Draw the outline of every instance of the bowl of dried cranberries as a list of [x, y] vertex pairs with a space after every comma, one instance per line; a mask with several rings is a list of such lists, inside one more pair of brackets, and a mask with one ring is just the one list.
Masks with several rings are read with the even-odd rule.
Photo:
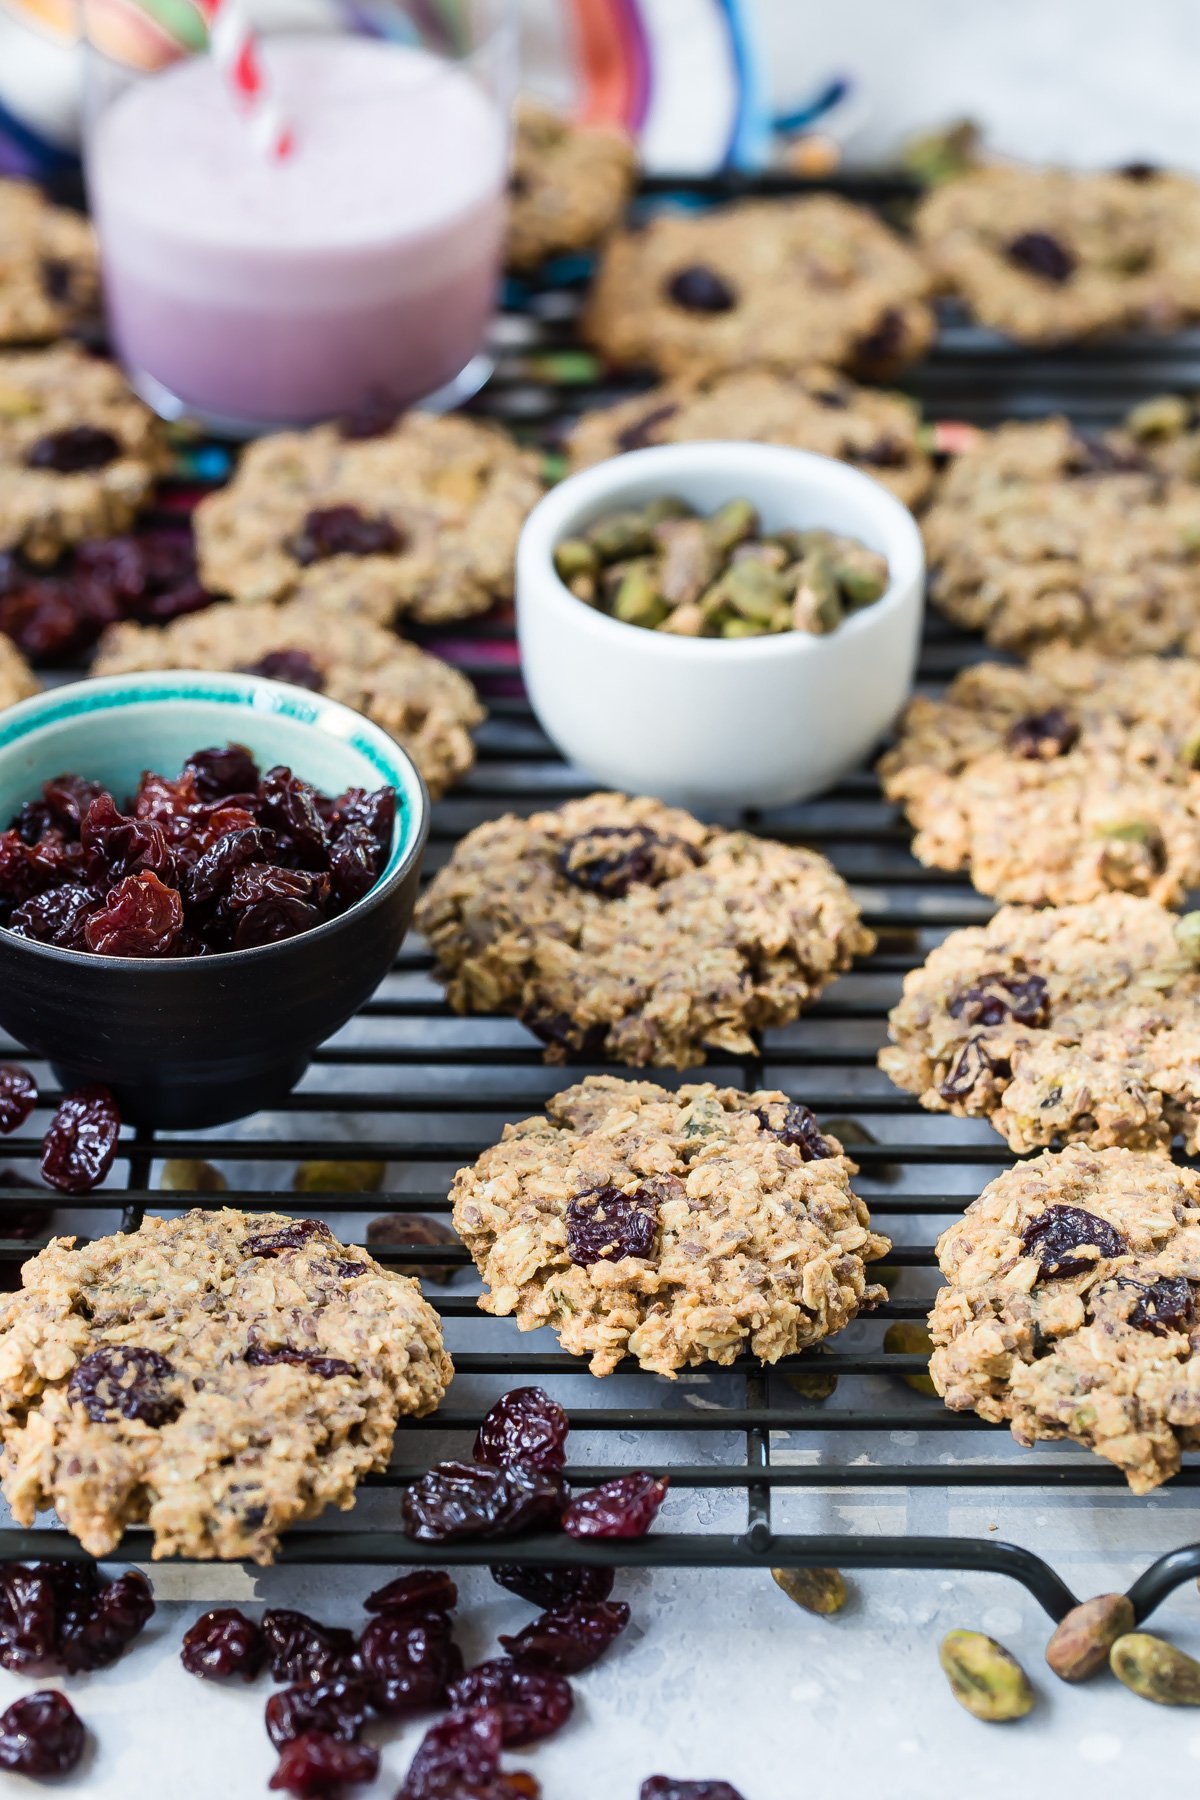
[[394, 740], [352, 710], [314, 693], [256, 676], [171, 672], [95, 680], [54, 689], [6, 711], [0, 721], [0, 1026], [49, 1063], [66, 1088], [100, 1084], [114, 1092], [124, 1120], [189, 1130], [222, 1123], [281, 1102], [306, 1070], [315, 1049], [349, 1020], [386, 975], [411, 922], [428, 822], [428, 800], [418, 771]]

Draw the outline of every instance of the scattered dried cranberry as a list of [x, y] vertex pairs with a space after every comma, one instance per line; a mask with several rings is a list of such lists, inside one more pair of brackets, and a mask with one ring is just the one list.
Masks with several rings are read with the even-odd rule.
[[22, 1674], [59, 1670], [74, 1673], [108, 1667], [140, 1632], [155, 1611], [150, 1585], [140, 1573], [131, 1571], [110, 1584], [103, 1584], [94, 1563], [62, 1561], [27, 1566], [17, 1563], [0, 1564], [0, 1666]]
[[509, 1537], [538, 1525], [558, 1525], [565, 1501], [565, 1491], [558, 1473], [515, 1464], [503, 1469], [457, 1462], [440, 1462], [405, 1490], [402, 1503], [407, 1535], [422, 1542], [447, 1542], [470, 1536], [489, 1538]]
[[642, 826], [597, 827], [566, 843], [559, 852], [558, 869], [563, 878], [573, 886], [606, 899], [622, 899], [634, 885], [658, 886], [670, 876], [680, 854], [687, 865], [696, 866], [701, 859], [694, 847], [678, 839], [666, 839]]
[[1188, 1278], [1179, 1277], [1162, 1277], [1143, 1287], [1128, 1316], [1128, 1322], [1136, 1328], [1161, 1336], [1173, 1331], [1188, 1331], [1195, 1320], [1195, 1293]]
[[656, 1774], [642, 1783], [639, 1793], [639, 1800], [744, 1800], [739, 1791], [727, 1782], [702, 1780], [698, 1781], [676, 1779]]
[[736, 291], [721, 275], [702, 265], [691, 265], [673, 274], [665, 285], [667, 293], [673, 302], [687, 311], [717, 315], [732, 310], [736, 303]]
[[816, 1117], [808, 1107], [794, 1102], [781, 1103], [773, 1102], [766, 1108], [756, 1108], [755, 1113], [763, 1130], [790, 1147], [798, 1148], [804, 1161], [827, 1159], [837, 1154], [831, 1144], [822, 1134]]
[[279, 1764], [268, 1785], [272, 1790], [283, 1790], [297, 1796], [325, 1800], [344, 1785], [358, 1785], [373, 1782], [379, 1771], [379, 1752], [374, 1746], [348, 1742], [318, 1730], [310, 1730], [287, 1742], [282, 1751]]
[[0, 1133], [9, 1134], [24, 1123], [36, 1105], [38, 1097], [37, 1085], [28, 1071], [17, 1065], [0, 1063]]
[[66, 1698], [55, 1690], [44, 1690], [20, 1697], [0, 1716], [0, 1768], [34, 1777], [47, 1777], [66, 1773], [78, 1763], [84, 1748], [86, 1730]]
[[107, 466], [122, 454], [121, 443], [110, 431], [85, 424], [67, 428], [43, 436], [36, 440], [27, 452], [25, 460], [28, 467], [66, 474], [95, 470]]
[[1034, 973], [990, 971], [979, 976], [974, 983], [956, 993], [947, 1004], [950, 1017], [965, 1019], [970, 1025], [995, 1026], [1010, 1018], [1029, 1027], [1045, 1026], [1049, 1016], [1049, 992], [1046, 980]]
[[473, 1453], [475, 1462], [499, 1468], [518, 1462], [537, 1469], [561, 1469], [565, 1463], [569, 1421], [565, 1410], [539, 1387], [525, 1387], [509, 1391], [492, 1406], [477, 1433]]
[[109, 1422], [117, 1415], [158, 1428], [175, 1420], [182, 1409], [173, 1366], [168, 1359], [154, 1350], [121, 1344], [101, 1347], [81, 1360], [72, 1373], [68, 1387], [68, 1399], [82, 1406], [94, 1422]]
[[272, 1257], [290, 1250], [302, 1248], [310, 1239], [319, 1238], [332, 1241], [332, 1233], [324, 1222], [313, 1219], [292, 1220], [278, 1231], [248, 1238], [240, 1247], [247, 1256]]
[[1075, 255], [1058, 239], [1049, 233], [1035, 230], [1023, 233], [1012, 239], [1007, 246], [1007, 254], [1010, 261], [1043, 280], [1060, 286], [1069, 279], [1077, 267]]
[[593, 1665], [629, 1623], [630, 1611], [626, 1603], [609, 1601], [591, 1605], [578, 1604], [548, 1611], [514, 1636], [500, 1636], [499, 1643], [520, 1666], [567, 1675], [576, 1674]]
[[243, 666], [243, 672], [286, 683], [319, 693], [324, 686], [324, 678], [313, 659], [305, 652], [291, 647], [266, 653], [255, 662]]
[[[421, 1214], [381, 1215], [367, 1225], [366, 1240], [369, 1247], [452, 1246], [461, 1254], [461, 1245], [457, 1235], [442, 1221]], [[460, 1272], [461, 1263], [455, 1262], [431, 1264], [422, 1262], [389, 1259], [389, 1266], [404, 1274], [417, 1277], [422, 1281], [446, 1285], [453, 1281]]]
[[965, 1042], [953, 1067], [940, 1084], [939, 1092], [945, 1100], [950, 1101], [968, 1096], [986, 1075], [996, 1072], [998, 1066], [978, 1038], [974, 1036]]
[[426, 1613], [387, 1611], [370, 1620], [359, 1639], [359, 1658], [368, 1683], [371, 1703], [379, 1713], [392, 1717], [441, 1703], [448, 1685], [462, 1673], [462, 1656], [452, 1637], [449, 1616], [440, 1610]]
[[[1101, 1258], [1118, 1258], [1127, 1251], [1127, 1245], [1121, 1233], [1106, 1220], [1083, 1209], [1067, 1205], [1052, 1205], [1027, 1223], [1021, 1237], [1022, 1253], [1037, 1256], [1043, 1277], [1062, 1277], [1095, 1271]], [[1099, 1252], [1098, 1257], [1082, 1257], [1075, 1253], [1082, 1247], [1093, 1247]]]
[[313, 509], [307, 513], [300, 531], [292, 538], [288, 547], [295, 560], [303, 566], [338, 555], [361, 557], [394, 553], [403, 548], [404, 538], [392, 521], [384, 516], [366, 517], [356, 507], [347, 504]]
[[111, 889], [103, 905], [90, 912], [82, 925], [87, 950], [98, 955], [137, 958], [158, 958], [170, 953], [183, 928], [184, 917], [182, 901], [177, 890], [167, 886], [152, 872], [127, 877]]
[[477, 1707], [495, 1708], [501, 1714], [503, 1747], [516, 1748], [524, 1747], [557, 1732], [571, 1716], [574, 1696], [566, 1679], [550, 1672], [520, 1669], [510, 1658], [497, 1658], [480, 1664], [455, 1681], [446, 1695], [449, 1705], [456, 1710]]
[[267, 1731], [273, 1745], [279, 1749], [307, 1731], [316, 1731], [349, 1742], [356, 1740], [372, 1710], [366, 1683], [356, 1677], [340, 1677], [331, 1680], [309, 1681], [293, 1685], [271, 1696], [267, 1703], [265, 1715]]
[[277, 1681], [324, 1680], [358, 1675], [355, 1639], [350, 1629], [326, 1625], [298, 1611], [287, 1609], [271, 1609], [263, 1614], [261, 1627], [268, 1649], [271, 1676]]
[[640, 1471], [607, 1482], [576, 1497], [563, 1514], [563, 1530], [573, 1538], [630, 1539], [644, 1537], [656, 1516], [667, 1493], [668, 1480]]
[[138, 535], [89, 540], [79, 545], [65, 580], [81, 609], [83, 629], [107, 611], [117, 618], [132, 618], [146, 624], [161, 624], [209, 606], [214, 598], [199, 582], [194, 544], [187, 530], [144, 530]]
[[498, 1585], [546, 1611], [550, 1611], [579, 1604], [594, 1604], [608, 1599], [614, 1583], [615, 1571], [608, 1567], [577, 1565], [565, 1567], [516, 1564], [491, 1565], [490, 1573]]
[[610, 1184], [578, 1195], [569, 1202], [565, 1213], [568, 1256], [578, 1266], [588, 1267], [600, 1261], [616, 1261], [628, 1256], [648, 1258], [653, 1254], [658, 1222], [656, 1197], [646, 1188], [637, 1188], [626, 1194]]
[[65, 1609], [61, 1625], [60, 1652], [64, 1668], [70, 1673], [106, 1668], [116, 1661], [126, 1647], [145, 1627], [155, 1610], [152, 1591], [146, 1578], [137, 1571], [129, 1571], [99, 1590], [88, 1606], [79, 1610]]
[[305, 1367], [315, 1374], [325, 1379], [354, 1373], [353, 1365], [341, 1359], [323, 1356], [316, 1352], [301, 1351], [288, 1347], [269, 1348], [256, 1341], [250, 1343], [246, 1353], [246, 1362], [253, 1366], [266, 1366], [276, 1364], [291, 1364]]
[[107, 1089], [89, 1085], [65, 1096], [61, 1102], [43, 1142], [41, 1172], [44, 1180], [57, 1190], [71, 1194], [88, 1193], [106, 1178], [115, 1158], [119, 1138], [120, 1118], [114, 1099]]
[[533, 1778], [523, 1774], [505, 1774], [499, 1765], [503, 1740], [503, 1721], [497, 1708], [473, 1707], [450, 1713], [427, 1731], [395, 1800], [511, 1800], [537, 1800], [541, 1790]]
[[1161, 172], [1159, 166], [1149, 162], [1138, 160], [1119, 166], [1115, 172], [1122, 177], [1133, 182], [1145, 182], [1153, 179]]
[[1008, 748], [1016, 754], [1028, 760], [1052, 760], [1068, 752], [1078, 741], [1081, 728], [1062, 706], [1054, 706], [1040, 713], [1028, 715], [1016, 721], [1009, 729], [1006, 740]]
[[224, 1679], [236, 1677], [251, 1683], [262, 1669], [266, 1658], [266, 1644], [257, 1625], [234, 1607], [208, 1611], [190, 1627], [183, 1638], [181, 1660], [186, 1671], [205, 1679]]
[[395, 1612], [452, 1612], [458, 1603], [458, 1592], [455, 1582], [444, 1570], [422, 1569], [396, 1579], [369, 1594], [364, 1603], [364, 1610], [372, 1614]]

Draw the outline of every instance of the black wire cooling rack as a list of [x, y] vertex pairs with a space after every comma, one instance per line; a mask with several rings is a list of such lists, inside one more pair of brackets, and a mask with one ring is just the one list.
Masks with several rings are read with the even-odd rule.
[[[402, 1423], [391, 1468], [365, 1484], [366, 1526], [329, 1518], [286, 1535], [281, 1562], [483, 1564], [516, 1554], [523, 1562], [692, 1567], [825, 1566], [998, 1572], [1020, 1581], [1056, 1619], [1076, 1600], [1049, 1562], [1025, 1547], [991, 1539], [815, 1532], [828, 1496], [926, 1488], [1051, 1492], [1124, 1490], [1118, 1472], [1070, 1444], [1016, 1453], [1004, 1428], [950, 1412], [903, 1381], [924, 1369], [923, 1358], [883, 1349], [889, 1323], [924, 1319], [936, 1280], [934, 1237], [1012, 1156], [986, 1125], [926, 1115], [874, 1067], [901, 979], [949, 929], [986, 919], [991, 908], [963, 879], [925, 871], [910, 857], [908, 830], [864, 769], [813, 803], [743, 822], [825, 852], [854, 888], [880, 945], [793, 1027], [767, 1034], [755, 1058], [716, 1057], [703, 1071], [658, 1078], [783, 1087], [849, 1141], [875, 1225], [894, 1238], [887, 1301], [825, 1349], [766, 1368], [750, 1360], [675, 1382], [624, 1368], [602, 1384], [543, 1331], [528, 1339], [477, 1311], [477, 1282], [464, 1248], [397, 1244], [374, 1252], [387, 1264], [458, 1266], [455, 1282], [425, 1289], [445, 1320], [458, 1382], [434, 1418]], [[69, 1206], [78, 1229], [136, 1228], [147, 1209], [218, 1203], [325, 1215], [351, 1237], [368, 1215], [447, 1214], [450, 1177], [559, 1087], [600, 1065], [546, 1068], [535, 1040], [513, 1021], [456, 1018], [440, 998], [426, 950], [415, 937], [353, 1025], [318, 1053], [312, 1071], [281, 1113], [218, 1131], [174, 1138], [139, 1132], [124, 1144], [123, 1180]], [[682, 1509], [716, 1521], [674, 1528], [670, 1515], [642, 1542], [586, 1545], [542, 1534], [510, 1544], [415, 1545], [400, 1529], [398, 1490], [438, 1458], [465, 1453], [491, 1398], [513, 1385], [553, 1379], [570, 1412], [575, 1440], [600, 1452], [567, 1468], [569, 1482], [582, 1486], [634, 1467], [654, 1467], [703, 1506]], [[1200, 333], [1113, 343], [1054, 356], [1022, 352], [947, 312], [936, 350], [908, 384], [930, 417], [981, 423], [1063, 410], [1083, 424], [1109, 422], [1140, 396], [1200, 384]], [[425, 873], [433, 874], [465, 831], [502, 810], [531, 811], [589, 791], [592, 784], [563, 764], [537, 726], [521, 689], [510, 622], [491, 620], [428, 640], [478, 682], [490, 708], [473, 774], [436, 808]], [[573, 264], [512, 292], [496, 333], [497, 371], [474, 407], [553, 450], [574, 414], [633, 390], [596, 369], [573, 337], [585, 268]], [[300, 1161], [387, 1162], [387, 1188], [296, 1196], [290, 1177]], [[649, 182], [641, 202], [718, 203], [741, 192], [801, 192], [803, 184], [770, 177], [752, 182]], [[1139, 1619], [1200, 1568], [1200, 1543], [1158, 1558], [1129, 1590]], [[918, 680], [934, 685], [980, 653], [978, 642], [931, 618]], [[237, 1172], [226, 1194], [155, 1190], [164, 1158], [200, 1158]], [[82, 1554], [59, 1528], [0, 1529], [0, 1558]], [[882, 176], [841, 184], [841, 190], [887, 210], [911, 197], [905, 182]], [[41, 1150], [39, 1132], [5, 1139], [2, 1159], [31, 1174]], [[822, 1402], [795, 1390], [794, 1376], [836, 1376], [836, 1391]], [[130, 1530], [116, 1558], [146, 1560], [149, 1534]], [[23, 1260], [37, 1244], [0, 1240], [0, 1265]], [[1200, 1487], [1196, 1464], [1176, 1476], [1175, 1487]]]

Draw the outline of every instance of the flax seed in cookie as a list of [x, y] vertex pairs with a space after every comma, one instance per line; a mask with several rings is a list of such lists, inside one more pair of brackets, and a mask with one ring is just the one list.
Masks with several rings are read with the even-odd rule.
[[561, 253], [588, 248], [602, 238], [619, 219], [632, 192], [637, 172], [636, 150], [627, 135], [615, 128], [583, 125], [565, 118], [549, 107], [526, 96], [516, 108], [508, 214], [507, 262], [513, 269], [528, 270]]
[[869, 1265], [891, 1247], [871, 1229], [867, 1208], [849, 1187], [854, 1166], [808, 1110], [777, 1090], [747, 1093], [705, 1084], [669, 1091], [650, 1083], [595, 1076], [553, 1097], [542, 1114], [506, 1128], [502, 1141], [455, 1177], [453, 1221], [484, 1279], [483, 1311], [514, 1318], [522, 1331], [551, 1325], [565, 1350], [590, 1357], [593, 1374], [608, 1375], [627, 1357], [667, 1377], [701, 1363], [730, 1364], [744, 1350], [768, 1363], [817, 1343], [884, 1298], [886, 1289], [870, 1281]]
[[32, 183], [0, 179], [0, 344], [32, 344], [53, 341], [98, 309], [99, 289], [95, 240], [89, 223], [78, 214], [50, 204]]

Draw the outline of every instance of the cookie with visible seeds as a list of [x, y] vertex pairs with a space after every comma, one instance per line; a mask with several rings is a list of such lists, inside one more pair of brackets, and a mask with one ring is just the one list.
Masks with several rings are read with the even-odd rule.
[[634, 187], [637, 173], [636, 149], [626, 134], [614, 128], [576, 123], [538, 101], [525, 97], [516, 106], [508, 212], [507, 263], [516, 270], [528, 270], [561, 253], [588, 248], [602, 238], [620, 218]]
[[776, 1090], [748, 1093], [704, 1083], [669, 1092], [651, 1082], [592, 1077], [548, 1100], [546, 1112], [506, 1128], [502, 1141], [457, 1175], [451, 1195], [455, 1227], [471, 1252], [485, 1284], [482, 1310], [514, 1318], [522, 1331], [550, 1324], [566, 1351], [590, 1356], [593, 1375], [610, 1374], [626, 1356], [665, 1376], [704, 1363], [731, 1364], [744, 1350], [768, 1363], [814, 1345], [887, 1296], [885, 1288], [871, 1282], [869, 1264], [887, 1254], [890, 1242], [872, 1231], [867, 1208], [849, 1187], [855, 1167], [807, 1109]]
[[36, 187], [25, 181], [0, 180], [0, 344], [32, 344], [53, 341], [99, 309], [99, 282], [96, 246], [91, 226], [80, 214], [50, 204]]
[[99, 676], [172, 668], [255, 672], [309, 688], [360, 711], [391, 734], [413, 758], [435, 799], [462, 777], [475, 762], [471, 731], [486, 716], [470, 681], [449, 665], [363, 617], [347, 614], [333, 618], [321, 602], [298, 600], [275, 606], [268, 603], [218, 606], [160, 627], [123, 623], [111, 628], [100, 644], [92, 672]]
[[929, 1373], [949, 1408], [1008, 1423], [1020, 1444], [1070, 1437], [1117, 1466], [1135, 1493], [1147, 1493], [1177, 1473], [1182, 1450], [1200, 1447], [1200, 1328], [1195, 1302], [1200, 1273], [1200, 1177], [1160, 1156], [1118, 1148], [1095, 1150], [1076, 1145], [1016, 1165], [991, 1183], [939, 1240], [936, 1253], [948, 1285], [938, 1293], [928, 1322], [935, 1347]]
[[758, 1029], [792, 1021], [852, 959], [875, 944], [846, 885], [825, 858], [812, 851], [702, 824], [685, 812], [645, 798], [600, 793], [527, 818], [508, 815], [480, 826], [463, 838], [420, 902], [416, 925], [429, 939], [448, 998], [456, 1011], [515, 1014], [547, 1045], [547, 1060], [560, 1061], [569, 1050], [603, 1054], [627, 1064], [687, 1067], [703, 1062], [709, 1049], [749, 1055]]
[[683, 375], [768, 362], [791, 367], [826, 363], [874, 378], [897, 372], [922, 355], [933, 337], [934, 323], [926, 298], [931, 283], [916, 252], [870, 212], [833, 195], [816, 195], [792, 200], [745, 201], [708, 212], [661, 212], [641, 229], [616, 235], [607, 247], [584, 315], [584, 334], [614, 364], [655, 367], [664, 375]]
[[0, 711], [38, 692], [41, 685], [21, 654], [6, 636], [0, 633]]

